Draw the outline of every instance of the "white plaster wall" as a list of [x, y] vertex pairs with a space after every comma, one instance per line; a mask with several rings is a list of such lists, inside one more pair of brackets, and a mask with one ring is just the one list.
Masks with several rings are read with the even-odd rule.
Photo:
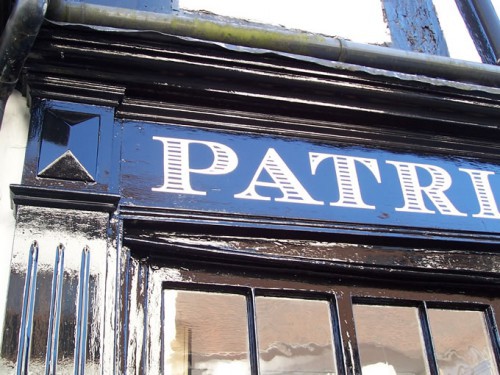
[[8, 100], [5, 111], [0, 132], [0, 347], [3, 336], [4, 319], [10, 269], [15, 221], [14, 213], [11, 204], [9, 184], [19, 184], [21, 179], [29, 125], [29, 112], [26, 101], [19, 92], [15, 91]]
[[481, 59], [476, 49], [473, 41], [466, 26], [465, 22], [455, 4], [450, 4], [450, 0], [433, 0], [433, 2], [447, 45], [450, 57], [465, 60], [477, 62], [481, 62]]
[[384, 19], [380, 0], [309, 0], [305, 2], [301, 0], [242, 0], [238, 1], [230, 0], [179, 0], [179, 8], [187, 10], [196, 11], [205, 10], [216, 14], [268, 24], [279, 25], [289, 28], [296, 29], [333, 36], [337, 36], [350, 39], [356, 42], [382, 44], [391, 42], [390, 33]]
[[[383, 13], [381, 0], [310, 0], [306, 3], [302, 0], [242, 0], [238, 1], [228, 0], [179, 0], [179, 8], [194, 11], [208, 11], [220, 15], [291, 28], [345, 38], [361, 43], [382, 44], [390, 44], [392, 39]], [[444, 34], [451, 58], [477, 62], [481, 60], [454, 0], [433, 0], [442, 30]], [[500, 14], [500, 0], [491, 0], [496, 12]]]
[[492, 3], [498, 16], [500, 17], [500, 0], [492, 0]]

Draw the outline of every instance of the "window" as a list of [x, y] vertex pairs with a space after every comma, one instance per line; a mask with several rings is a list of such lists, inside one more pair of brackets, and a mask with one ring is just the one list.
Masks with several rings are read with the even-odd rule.
[[[255, 374], [257, 366], [260, 374], [339, 374], [335, 347], [341, 347], [335, 328], [342, 330], [346, 320], [337, 319], [335, 300], [312, 295], [307, 298], [294, 297], [294, 291], [280, 292], [280, 296], [265, 295], [271, 291], [247, 289], [239, 293], [195, 290], [169, 288], [167, 284], [163, 292], [163, 348], [164, 374]], [[427, 308], [424, 301], [388, 300], [382, 306], [377, 299], [356, 301], [352, 305], [357, 345], [363, 374], [433, 374], [436, 368], [440, 374], [498, 374], [490, 332], [494, 324], [488, 317], [486, 306], [472, 310], [470, 306], [458, 310], [456, 305], [448, 304]], [[332, 297], [337, 294], [332, 288]]]
[[440, 374], [498, 374], [491, 341], [487, 327], [491, 325], [485, 310], [459, 310], [445, 305], [439, 308], [426, 308], [424, 304], [413, 306], [354, 304], [354, 313], [357, 340], [363, 373], [382, 370], [386, 373], [403, 374], [419, 374], [432, 373], [431, 369], [437, 364], [437, 369]]
[[491, 323], [484, 311], [454, 310], [442, 308], [430, 308], [427, 313], [438, 367], [441, 373], [449, 373], [467, 370], [471, 373], [478, 374], [498, 374], [498, 369], [495, 363], [494, 355], [489, 336], [488, 328], [491, 328]]
[[377, 370], [384, 369], [384, 373], [425, 374], [430, 374], [429, 366], [426, 356], [424, 337], [419, 321], [418, 308], [403, 306], [384, 306], [355, 304], [353, 308], [357, 340], [363, 372], [371, 373]]
[[[269, 272], [264, 269], [178, 260], [169, 261], [132, 257], [130, 263], [130, 287], [128, 352], [133, 353], [129, 362], [132, 366], [142, 363], [150, 372], [169, 374], [338, 374], [359, 372], [365, 375], [380, 374], [498, 374], [498, 337], [495, 317], [500, 313], [500, 301], [493, 292], [464, 294], [463, 290], [443, 291], [436, 285], [417, 289], [412, 283], [398, 282], [399, 290], [390, 289], [374, 280], [368, 282], [347, 280], [331, 274], [311, 275], [292, 268], [287, 272]], [[146, 334], [137, 331], [136, 319], [145, 319]], [[140, 359], [146, 351], [147, 358]], [[139, 296], [146, 298], [142, 303]]]
[[[261, 374], [290, 374], [295, 373], [336, 374], [336, 369], [332, 337], [330, 306], [327, 301], [265, 296], [258, 296], [251, 300], [251, 295], [246, 296], [232, 293], [207, 292], [184, 290], [166, 289], [163, 293], [164, 318], [163, 323], [164, 357], [164, 372], [175, 374], [216, 374], [221, 373], [250, 374], [252, 365], [249, 344], [249, 330], [252, 331], [254, 351], [258, 356], [258, 366]], [[255, 320], [250, 318], [248, 311], [255, 312]]]
[[208, 293], [196, 291], [168, 290], [163, 291], [164, 318], [163, 325], [164, 355], [164, 372], [170, 374], [176, 374], [180, 375], [214, 373], [231, 370], [235, 374], [250, 374], [249, 335], [247, 322], [248, 318], [245, 297], [237, 294], [223, 293]]

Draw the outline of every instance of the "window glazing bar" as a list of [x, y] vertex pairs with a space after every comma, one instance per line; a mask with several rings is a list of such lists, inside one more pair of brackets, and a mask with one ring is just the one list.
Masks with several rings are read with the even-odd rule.
[[424, 301], [419, 307], [419, 312], [420, 322], [423, 334], [424, 341], [426, 350], [427, 359], [429, 364], [429, 368], [432, 375], [436, 375], [439, 374], [439, 371], [433, 343], [430, 329], [429, 320], [427, 313], [427, 305]]
[[342, 339], [342, 334], [340, 325], [340, 321], [339, 310], [336, 296], [334, 293], [332, 300], [329, 300], [330, 314], [332, 328], [334, 351], [336, 359], [338, 374], [347, 374], [344, 362], [344, 351]]
[[486, 325], [491, 341], [490, 343], [493, 351], [494, 359], [499, 366], [500, 364], [500, 338], [498, 326], [497, 322], [495, 318], [495, 313], [493, 308], [490, 305], [485, 311]]
[[247, 303], [248, 325], [249, 339], [250, 359], [251, 373], [255, 375], [260, 375], [259, 360], [259, 351], [257, 329], [256, 324], [257, 316], [256, 318], [255, 300], [256, 302], [255, 290], [252, 288], [247, 296]]

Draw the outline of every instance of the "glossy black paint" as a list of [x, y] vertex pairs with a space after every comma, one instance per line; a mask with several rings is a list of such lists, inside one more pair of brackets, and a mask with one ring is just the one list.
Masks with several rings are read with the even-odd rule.
[[[35, 220], [39, 207], [73, 209], [68, 229], [89, 239], [94, 232], [107, 238], [106, 281], [113, 311], [108, 317], [114, 328], [103, 336], [113, 342], [109, 372], [125, 373], [130, 360], [139, 372], [149, 369], [148, 344], [154, 330], [148, 330], [147, 314], [155, 309], [152, 291], [167, 284], [186, 289], [233, 290], [253, 294], [327, 297], [336, 301], [333, 316], [338, 315], [334, 336], [338, 337], [339, 371], [348, 374], [361, 373], [352, 308], [353, 301], [415, 305], [423, 304], [486, 310], [488, 314], [490, 332], [498, 361], [500, 308], [498, 298], [500, 285], [499, 232], [479, 233], [474, 232], [333, 222], [265, 216], [201, 211], [196, 207], [180, 209], [136, 205], [149, 181], [135, 181], [124, 205], [120, 183], [121, 148], [130, 144], [120, 129], [131, 122], [154, 123], [157, 129], [168, 128], [170, 123], [187, 129], [236, 133], [246, 137], [289, 138], [308, 143], [347, 144], [422, 157], [450, 158], [499, 165], [499, 88], [438, 81], [425, 77], [401, 75], [342, 66], [322, 66], [281, 57], [224, 50], [216, 46], [145, 33], [124, 34], [46, 24], [21, 78], [26, 92], [31, 98], [32, 121], [22, 185], [12, 187], [14, 202], [20, 206], [36, 206], [33, 211], [19, 215], [18, 222], [35, 222], [38, 229], [58, 232], [62, 214], [58, 211], [58, 222]], [[71, 122], [99, 120], [99, 135], [96, 147], [94, 123], [85, 129], [94, 151], [78, 157], [95, 182], [76, 177], [63, 168], [44, 177], [43, 169], [68, 148], [72, 148], [73, 130], [49, 120], [50, 115]], [[110, 213], [108, 225], [90, 219], [88, 210]], [[9, 342], [10, 353], [15, 356], [15, 342]], [[169, 269], [177, 279], [168, 281]]]
[[[434, 307], [438, 305], [442, 308], [484, 311], [489, 317], [488, 306], [492, 306], [498, 319], [499, 309], [496, 288], [481, 291], [481, 287], [464, 290], [462, 285], [449, 284], [436, 286], [412, 283], [401, 283], [395, 288], [393, 283], [386, 284], [379, 279], [361, 278], [354, 280], [345, 279], [337, 274], [326, 272], [301, 272], [301, 270], [282, 262], [280, 266], [272, 265], [265, 266], [243, 262], [238, 263], [225, 261], [222, 265], [218, 260], [186, 255], [178, 257], [165, 257], [150, 251], [138, 251], [140, 247], [134, 246], [136, 250], [131, 253], [131, 265], [140, 260], [141, 268], [150, 274], [150, 280], [154, 280], [153, 273], [165, 270], [176, 270], [176, 282], [165, 281], [162, 288], [219, 292], [245, 293], [245, 291], [261, 295], [284, 296], [315, 299], [334, 298], [338, 307], [338, 321], [341, 338], [344, 368], [345, 373], [361, 373], [352, 308], [353, 303], [395, 306], [411, 306], [425, 309], [427, 305]], [[423, 334], [429, 351], [432, 347], [428, 329]], [[491, 337], [493, 348], [498, 347], [499, 337], [495, 332]], [[431, 373], [436, 374], [434, 365]], [[431, 352], [429, 360], [434, 361]], [[423, 315], [423, 325], [427, 324]], [[332, 334], [336, 338], [335, 329]]]
[[[377, 225], [383, 231], [385, 226], [393, 228], [400, 227], [448, 232], [468, 231], [494, 234], [500, 232], [500, 219], [491, 217], [479, 218], [475, 217], [480, 210], [474, 187], [468, 175], [458, 168], [485, 170], [493, 173], [489, 179], [492, 191], [498, 191], [500, 186], [500, 167], [474, 160], [391, 152], [385, 149], [362, 147], [348, 141], [330, 143], [326, 141], [306, 142], [296, 138], [201, 130], [168, 124], [162, 125], [135, 121], [123, 123], [120, 186], [123, 206], [155, 207], [188, 212], [197, 211], [211, 213], [269, 218], [274, 216], [276, 222], [291, 220], [338, 224]], [[458, 211], [456, 215], [438, 211], [432, 203], [424, 204], [429, 212], [401, 211], [404, 204], [401, 182], [393, 163], [416, 163], [442, 169], [451, 180], [445, 196]], [[311, 154], [330, 155], [369, 160], [371, 165], [356, 162], [351, 183], [342, 183], [354, 191], [360, 187], [356, 205], [349, 202], [342, 205], [338, 204], [341, 181], [335, 173], [347, 173], [347, 168], [339, 172], [330, 158], [320, 163], [317, 168], [313, 167]], [[174, 142], [191, 142], [188, 152], [176, 154], [183, 162], [189, 189], [171, 188], [169, 192], [161, 188], [167, 178], [167, 171], [180, 167], [177, 162], [166, 160], [167, 149], [177, 147], [165, 145], [157, 139], [168, 139]], [[214, 153], [204, 142], [213, 142], [234, 152], [235, 169], [210, 175], [199, 171], [211, 167]], [[271, 183], [274, 187], [257, 186], [251, 198], [242, 198], [240, 194], [252, 185], [254, 177], [261, 183]], [[418, 183], [427, 186], [433, 182], [429, 171], [418, 170]], [[269, 178], [271, 162], [279, 172]], [[285, 195], [286, 187], [294, 184], [293, 193]], [[269, 160], [264, 171], [259, 170], [264, 160]], [[287, 184], [277, 185], [278, 176], [285, 180]], [[299, 200], [297, 196], [299, 188], [303, 190]], [[172, 173], [168, 180], [175, 181]]]
[[[286, 270], [291, 269], [309, 274], [326, 273], [351, 280], [358, 278], [365, 280], [376, 279], [378, 283], [390, 284], [396, 282], [409, 288], [418, 288], [424, 286], [437, 288], [455, 285], [481, 293], [489, 293], [500, 288], [500, 280], [498, 279], [500, 256], [497, 252], [486, 252], [448, 248], [436, 248], [416, 249], [413, 241], [408, 241], [406, 248], [384, 245], [367, 245], [355, 237], [350, 239], [358, 242], [350, 243], [344, 238], [334, 235], [329, 235], [321, 241], [314, 235], [306, 239], [281, 239], [274, 237], [276, 233], [257, 230], [253, 232], [230, 235], [227, 229], [224, 234], [210, 234], [211, 228], [204, 229], [203, 234], [184, 232], [179, 228], [174, 232], [138, 228], [127, 220], [124, 242], [128, 247], [138, 249], [147, 249], [148, 257], [164, 255], [169, 258], [189, 258], [238, 264], [245, 264]], [[475, 260], [472, 265], [471, 256]]]
[[[241, 110], [256, 114], [263, 114], [267, 117], [278, 114], [297, 119], [316, 119], [331, 122], [337, 121], [376, 126], [388, 131], [415, 129], [430, 135], [438, 133], [451, 134], [461, 133], [464, 137], [476, 138], [488, 135], [493, 140], [499, 125], [492, 119], [497, 111], [493, 104], [497, 96], [495, 92], [472, 86], [470, 90], [460, 87], [434, 85], [432, 80], [380, 71], [373, 74], [343, 66], [338, 69], [279, 57], [231, 51], [201, 43], [190, 43], [173, 37], [136, 33], [132, 35], [111, 34], [90, 29], [73, 29], [52, 25], [42, 31], [27, 66], [27, 79], [34, 94], [57, 99], [70, 98], [87, 103], [106, 104], [118, 108], [117, 117], [161, 120], [161, 112], [156, 111], [165, 103], [181, 104], [185, 106], [204, 106], [210, 109]], [[480, 136], [474, 129], [482, 129]], [[131, 70], [142, 74], [131, 75]]]
[[43, 127], [38, 170], [38, 177], [85, 181], [86, 182], [95, 182], [94, 178], [97, 169], [98, 147], [101, 127], [100, 117], [76, 112], [65, 112], [54, 110], [45, 112]]
[[40, 100], [34, 100], [30, 131], [23, 177], [23, 183], [33, 186], [48, 187], [81, 191], [92, 191], [98, 193], [116, 193], [118, 189], [117, 185], [119, 169], [117, 162], [119, 156], [117, 146], [114, 142], [113, 109], [104, 107], [63, 102]]
[[498, 33], [500, 21], [495, 15], [495, 10], [492, 5], [490, 0], [481, 1], [471, 0], [456, 0], [457, 5], [466, 24], [473, 41], [483, 62], [491, 64], [497, 64], [500, 57], [499, 42], [500, 44]]
[[77, 191], [71, 191], [59, 189], [36, 187], [21, 185], [11, 185], [11, 199], [15, 205], [24, 205], [61, 208], [78, 209], [94, 211], [113, 212], [117, 210], [120, 199], [119, 195], [96, 193], [92, 193]]

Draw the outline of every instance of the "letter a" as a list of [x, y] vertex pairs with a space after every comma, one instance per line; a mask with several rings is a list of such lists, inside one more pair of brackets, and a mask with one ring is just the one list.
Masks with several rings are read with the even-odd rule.
[[[321, 205], [323, 202], [314, 200], [300, 183], [275, 150], [271, 147], [267, 152], [257, 170], [250, 184], [244, 192], [234, 195], [235, 198], [244, 199], [265, 200], [270, 201], [270, 197], [259, 195], [255, 189], [258, 186], [276, 188], [281, 190], [283, 197], [279, 198], [275, 198], [275, 201], [283, 202]], [[267, 172], [274, 182], [269, 182], [259, 181], [259, 178], [264, 170]]]
[[[164, 184], [160, 187], [151, 188], [154, 191], [183, 194], [206, 195], [205, 191], [194, 190], [191, 186], [190, 179], [190, 174], [194, 173], [208, 175], [217, 175], [230, 173], [238, 166], [238, 160], [237, 156], [233, 150], [227, 146], [220, 143], [187, 139], [183, 139], [160, 137], [154, 136], [152, 140], [157, 140], [163, 143], [164, 153]], [[198, 144], [203, 145], [209, 148], [213, 155], [213, 162], [209, 167], [202, 169], [196, 169], [190, 168], [189, 157], [189, 144]]]

